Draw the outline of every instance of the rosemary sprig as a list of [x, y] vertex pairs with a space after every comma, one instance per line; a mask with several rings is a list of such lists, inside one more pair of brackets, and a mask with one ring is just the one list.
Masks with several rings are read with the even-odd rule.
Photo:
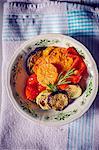
[[51, 84], [51, 83], [47, 85], [50, 89], [50, 90], [54, 92], [58, 90], [57, 87], [59, 85], [71, 83], [71, 81], [66, 81], [66, 79], [67, 79], [72, 75], [74, 74], [75, 69], [73, 69], [69, 70], [64, 76], [62, 71], [61, 73], [60, 73], [58, 77], [58, 80], [56, 84]]
[[58, 76], [58, 82], [62, 77], [63, 79], [63, 72], [61, 72]]
[[54, 92], [58, 90], [57, 87], [57, 85], [51, 84], [51, 83], [47, 85], [50, 89], [50, 90]]
[[74, 70], [76, 69], [72, 69], [68, 71], [64, 76], [61, 74], [59, 75], [60, 77], [57, 83], [57, 85], [70, 83], [70, 81], [66, 81], [66, 79], [70, 77], [70, 76], [74, 74]]
[[67, 84], [71, 83], [71, 81], [63, 81], [59, 83], [56, 84], [58, 85]]

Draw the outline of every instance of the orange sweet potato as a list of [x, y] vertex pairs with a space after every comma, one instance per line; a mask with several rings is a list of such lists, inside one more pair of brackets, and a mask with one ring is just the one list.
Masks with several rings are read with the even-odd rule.
[[37, 70], [37, 79], [39, 83], [43, 86], [44, 86], [48, 87], [46, 86], [51, 83], [52, 84], [54, 84], [56, 82], [58, 75], [57, 70], [55, 66], [51, 64], [43, 64], [39, 66]]
[[35, 74], [37, 74], [37, 70], [40, 65], [45, 64], [46, 64], [46, 62], [44, 58], [42, 57], [40, 57], [36, 62], [33, 67], [33, 72], [34, 70]]

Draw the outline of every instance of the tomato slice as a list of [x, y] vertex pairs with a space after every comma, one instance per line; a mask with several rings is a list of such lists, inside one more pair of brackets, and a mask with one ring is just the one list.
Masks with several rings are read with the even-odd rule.
[[30, 75], [27, 81], [27, 85], [37, 85], [38, 81], [37, 80], [37, 75], [36, 74], [32, 74], [31, 77]]
[[31, 86], [26, 86], [25, 90], [25, 94], [27, 99], [32, 101], [35, 100], [36, 97], [38, 96], [39, 92], [36, 88], [34, 88]]

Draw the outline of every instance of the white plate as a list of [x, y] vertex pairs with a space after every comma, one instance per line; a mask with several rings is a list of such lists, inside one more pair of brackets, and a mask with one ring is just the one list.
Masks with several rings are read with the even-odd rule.
[[[94, 60], [86, 47], [82, 44], [76, 40], [68, 36], [66, 36], [58, 34], [44, 34], [46, 35], [41, 35], [37, 36], [30, 40], [26, 42], [18, 49], [16, 51], [12, 58], [8, 68], [6, 80], [7, 90], [12, 103], [18, 111], [19, 112], [24, 116], [29, 119], [30, 119], [34, 122], [42, 123], [46, 125], [52, 126], [61, 125], [69, 123], [82, 116], [89, 108], [93, 102], [97, 93], [98, 87], [98, 73], [95, 61]], [[23, 83], [26, 81], [22, 75], [22, 68], [20, 68], [19, 63], [28, 52], [32, 50], [36, 47], [49, 46], [53, 46], [51, 45], [56, 46], [65, 47], [74, 46], [80, 54], [84, 56], [85, 59], [84, 59], [87, 66], [89, 72], [89, 76], [87, 82], [87, 87], [81, 97], [80, 97], [74, 102], [65, 109], [62, 111], [54, 111], [52, 110], [48, 111], [44, 111], [40, 109], [34, 104], [30, 102], [26, 103], [21, 99], [25, 99], [19, 96], [21, 95], [16, 91], [17, 84], [16, 86], [16, 79], [20, 77], [19, 81]], [[25, 86], [20, 83], [18, 83], [18, 87], [19, 85], [22, 92], [23, 92], [22, 89], [21, 85], [23, 86]], [[20, 80], [21, 79], [22, 77], [22, 80]]]

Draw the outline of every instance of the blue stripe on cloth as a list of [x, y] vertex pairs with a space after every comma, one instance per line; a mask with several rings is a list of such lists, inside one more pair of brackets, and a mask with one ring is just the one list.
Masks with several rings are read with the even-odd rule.
[[94, 115], [93, 113], [94, 111], [94, 107], [92, 106], [90, 110], [79, 119], [69, 124], [68, 131], [68, 137], [67, 150], [94, 150], [93, 147], [94, 142], [93, 144], [94, 133], [93, 130], [94, 129], [93, 125], [94, 125], [93, 119]]
[[48, 22], [57, 21], [62, 20], [60, 21], [64, 21], [66, 20], [67, 12], [69, 17], [70, 18], [74, 18], [75, 15], [75, 21], [77, 18], [77, 22], [79, 17], [79, 22], [81, 19], [81, 22], [83, 17], [88, 20], [91, 21], [87, 18], [90, 16], [91, 17], [93, 16], [92, 12], [89, 13], [88, 11], [84, 12], [85, 11], [81, 11], [77, 10], [79, 11], [70, 11], [66, 12], [66, 15], [64, 11], [64, 14], [58, 15], [57, 14], [55, 15], [56, 14], [50, 15], [44, 15], [46, 14], [42, 15], [36, 15], [36, 14], [29, 16], [26, 14], [25, 14], [21, 16], [19, 15], [21, 14], [15, 15], [6, 15], [4, 18], [4, 24], [5, 26], [7, 22], [8, 23], [12, 22], [14, 26], [14, 22], [16, 25], [17, 21], [20, 22], [21, 20], [24, 25], [24, 22], [28, 21], [32, 21], [34, 19], [35, 21], [35, 18], [38, 22], [39, 24], [39, 21], [43, 20], [43, 19]]

